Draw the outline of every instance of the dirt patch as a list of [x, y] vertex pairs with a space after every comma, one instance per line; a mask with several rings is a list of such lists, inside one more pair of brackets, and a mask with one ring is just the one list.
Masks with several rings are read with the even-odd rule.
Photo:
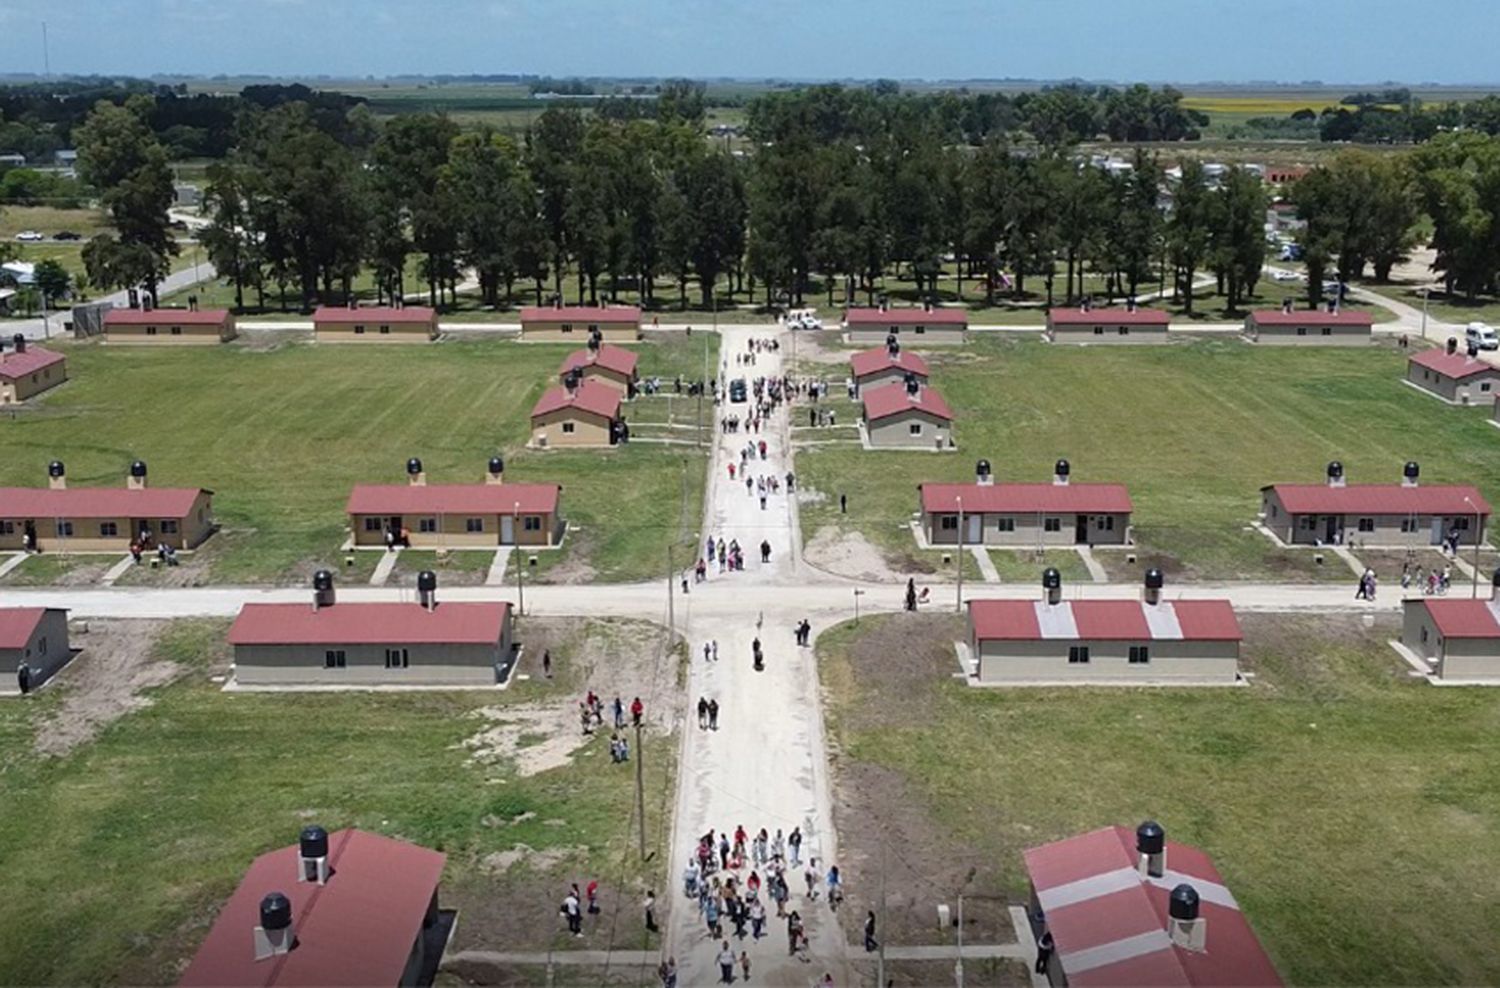
[[804, 559], [810, 564], [837, 576], [870, 581], [898, 581], [902, 576], [892, 569], [879, 549], [858, 532], [838, 530], [830, 525], [817, 530], [814, 536], [804, 547]]
[[[255, 329], [252, 324], [238, 326], [238, 335], [234, 345], [238, 348], [258, 352], [267, 352], [294, 344], [312, 342], [313, 332], [305, 330], [281, 330]], [[294, 311], [276, 317], [290, 321], [300, 318]]]
[[491, 853], [482, 859], [482, 866], [492, 873], [504, 873], [518, 863], [524, 862], [530, 867], [541, 871], [549, 870], [566, 861], [576, 853], [586, 852], [586, 848], [557, 847], [537, 850], [523, 843], [518, 843], [508, 850]]
[[158, 622], [91, 620], [87, 632], [72, 635], [72, 645], [84, 649], [59, 675], [53, 685], [64, 691], [57, 709], [39, 727], [34, 747], [44, 756], [61, 756], [96, 737], [109, 723], [152, 702], [142, 691], [168, 683], [184, 671], [171, 661], [153, 660], [152, 649], [162, 625]]
[[592, 582], [596, 579], [598, 571], [588, 563], [594, 548], [594, 540], [586, 533], [576, 532], [568, 534], [564, 556], [538, 576], [537, 582], [552, 584], [583, 584]]
[[218, 530], [196, 550], [176, 554], [177, 566], [164, 565], [154, 553], [146, 552], [141, 563], [128, 569], [116, 583], [121, 586], [184, 587], [197, 587], [212, 582], [212, 569], [225, 555], [246, 544], [254, 537], [254, 530], [250, 529]]

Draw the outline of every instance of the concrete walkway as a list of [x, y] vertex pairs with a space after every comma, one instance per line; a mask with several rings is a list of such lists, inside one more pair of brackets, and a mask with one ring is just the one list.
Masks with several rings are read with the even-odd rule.
[[398, 548], [393, 551], [384, 551], [369, 580], [369, 585], [380, 587], [386, 583], [398, 560], [402, 550]]
[[1107, 572], [1094, 555], [1090, 546], [1084, 545], [1078, 545], [1076, 550], [1079, 557], [1087, 569], [1092, 580], [1096, 583], [1102, 584], [1108, 582], [1108, 576]]
[[968, 545], [967, 548], [978, 567], [985, 581], [992, 583], [1000, 583], [1000, 577], [986, 548], [980, 545]]
[[498, 586], [503, 585], [508, 564], [514, 550], [514, 546], [502, 546], [497, 548], [484, 582], [486, 586]]
[[0, 565], [0, 578], [9, 573], [25, 562], [28, 557], [28, 553], [22, 552], [17, 552], [9, 555]]
[[1363, 577], [1366, 567], [1347, 547], [1340, 545], [1329, 546], [1334, 554], [1343, 561], [1357, 578]]
[[112, 586], [131, 569], [135, 562], [133, 556], [127, 554], [107, 570], [101, 579], [101, 584], [105, 586]]
[[466, 963], [490, 964], [500, 966], [521, 965], [606, 966], [634, 967], [648, 964], [653, 968], [659, 963], [663, 955], [655, 951], [617, 950], [584, 950], [541, 952], [507, 952], [475, 950], [444, 953], [443, 967]]

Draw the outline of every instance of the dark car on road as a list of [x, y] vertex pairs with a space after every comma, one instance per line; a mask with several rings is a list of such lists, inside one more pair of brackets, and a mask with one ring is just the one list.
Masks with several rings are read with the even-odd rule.
[[731, 403], [744, 403], [747, 399], [747, 390], [745, 378], [738, 378], [731, 381], [729, 388], [729, 395]]
[[81, 235], [75, 232], [66, 230], [58, 232], [54, 235], [53, 239], [57, 241], [76, 241], [81, 239]]

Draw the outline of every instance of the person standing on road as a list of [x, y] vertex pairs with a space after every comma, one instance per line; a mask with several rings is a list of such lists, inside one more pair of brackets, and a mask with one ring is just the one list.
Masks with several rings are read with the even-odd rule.
[[908, 612], [917, 610], [917, 596], [914, 578], [909, 578], [906, 590], [905, 599], [905, 608]]
[[791, 866], [796, 867], [800, 865], [800, 851], [803, 839], [803, 836], [800, 831], [800, 827], [794, 827], [794, 829], [788, 837], [787, 842], [789, 857], [789, 862]]
[[718, 652], [719, 652], [717, 639], [712, 639], [711, 644], [712, 659], [717, 662], [719, 657]]
[[878, 947], [878, 943], [875, 936], [876, 932], [876, 916], [873, 910], [869, 910], [864, 925], [863, 933], [864, 937], [864, 948], [867, 953], [875, 951]]
[[700, 696], [697, 706], [698, 720], [700, 729], [706, 729], [708, 722], [708, 702], [705, 697]]
[[731, 984], [734, 980], [734, 970], [736, 958], [725, 939], [717, 956], [717, 962], [721, 971], [720, 984]]
[[544, 650], [542, 661], [542, 666], [545, 678], [552, 679], [552, 661], [550, 655], [550, 650]]
[[566, 919], [570, 933], [576, 938], [581, 937], [581, 909], [576, 885], [574, 885], [565, 898], [561, 910]]
[[617, 695], [613, 701], [612, 707], [614, 723], [616, 730], [624, 727], [624, 706], [621, 698]]
[[669, 956], [658, 968], [658, 974], [662, 988], [677, 988], [677, 970], [674, 957]]
[[709, 728], [714, 731], [718, 731], [718, 722], [719, 706], [716, 699], [710, 699], [708, 702]]
[[640, 726], [642, 721], [644, 707], [641, 699], [637, 696], [633, 701], [630, 709], [634, 726]]
[[658, 926], [655, 917], [655, 897], [653, 891], [648, 890], [643, 903], [645, 926], [648, 933], [658, 932]]

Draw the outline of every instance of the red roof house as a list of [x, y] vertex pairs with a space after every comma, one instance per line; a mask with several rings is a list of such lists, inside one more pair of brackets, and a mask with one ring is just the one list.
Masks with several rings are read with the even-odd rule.
[[851, 327], [884, 326], [895, 325], [904, 326], [923, 325], [946, 326], [968, 326], [968, 315], [965, 309], [935, 307], [931, 308], [848, 308], [844, 315], [844, 322]]
[[1123, 484], [1105, 483], [1000, 483], [988, 484], [966, 483], [924, 483], [919, 486], [921, 509], [928, 513], [957, 511], [961, 497], [963, 510], [970, 513], [1019, 514], [1065, 514], [1078, 513], [1101, 514], [1130, 514], [1134, 508], [1127, 489]]
[[[222, 909], [179, 983], [184, 986], [365, 986], [408, 984], [439, 959], [430, 955], [424, 934], [437, 918], [437, 893], [446, 858], [442, 853], [372, 833], [350, 829], [328, 834], [327, 884], [297, 880], [303, 866], [298, 844], [258, 856]], [[263, 898], [276, 891], [289, 899], [294, 940], [291, 950], [256, 960], [254, 938]]]
[[137, 308], [110, 308], [105, 314], [104, 323], [106, 327], [113, 325], [182, 325], [215, 326], [223, 324], [230, 315], [227, 309], [200, 309], [196, 310], [168, 308], [138, 309]]
[[1293, 515], [1313, 514], [1324, 515], [1453, 516], [1472, 518], [1477, 512], [1484, 518], [1490, 513], [1490, 507], [1476, 487], [1469, 485], [1354, 484], [1343, 486], [1324, 484], [1274, 484], [1261, 489], [1274, 493], [1286, 511]]
[[619, 392], [596, 381], [585, 379], [577, 389], [570, 391], [561, 385], [549, 388], [536, 403], [531, 413], [533, 419], [549, 413], [567, 409], [573, 409], [612, 420], [619, 417], [621, 401]]
[[924, 382], [930, 376], [927, 362], [920, 355], [905, 349], [892, 355], [886, 347], [852, 353], [850, 360], [851, 373], [857, 384], [864, 384], [877, 375], [902, 378], [908, 373], [915, 375]]
[[1500, 366], [1486, 357], [1458, 349], [1455, 340], [1450, 340], [1447, 347], [1436, 347], [1412, 353], [1408, 359], [1405, 378], [1407, 384], [1435, 395], [1450, 403], [1467, 404], [1477, 401], [1488, 403], [1491, 397], [1500, 395]]
[[919, 388], [915, 394], [910, 394], [902, 384], [891, 384], [867, 391], [862, 397], [864, 416], [867, 422], [874, 422], [914, 410], [920, 411], [946, 421], [952, 421], [953, 415], [945, 400], [934, 390], [925, 387]]
[[351, 324], [358, 323], [370, 324], [387, 323], [429, 323], [435, 321], [436, 312], [433, 308], [425, 306], [363, 306], [355, 308], [344, 306], [320, 306], [313, 313], [313, 323]]
[[1074, 326], [1102, 324], [1110, 326], [1119, 325], [1142, 326], [1166, 326], [1170, 319], [1165, 311], [1139, 307], [1133, 309], [1125, 307], [1093, 307], [1086, 309], [1075, 307], [1057, 307], [1048, 312], [1049, 324]]
[[28, 345], [22, 350], [0, 353], [0, 378], [14, 381], [55, 365], [64, 363], [66, 359], [63, 354], [32, 345]]
[[317, 608], [301, 603], [245, 603], [227, 635], [231, 645], [313, 645], [494, 644], [501, 641], [510, 608], [506, 602], [445, 602], [429, 610], [406, 603], [346, 603]]
[[503, 483], [499, 484], [383, 485], [361, 484], [354, 487], [346, 505], [346, 513], [352, 515], [438, 515], [555, 514], [558, 509], [561, 487], [556, 484]]
[[1211, 858], [1199, 849], [1165, 839], [1158, 827], [1159, 854], [1143, 854], [1138, 847], [1150, 847], [1149, 824], [1142, 826], [1139, 839], [1125, 827], [1110, 827], [1029, 849], [1023, 855], [1033, 892], [1033, 904], [1043, 915], [1042, 924], [1053, 940], [1050, 979], [1073, 986], [1277, 986], [1283, 982]]
[[524, 307], [519, 315], [523, 324], [534, 322], [570, 322], [584, 324], [594, 323], [603, 324], [640, 324], [641, 310], [636, 306], [540, 306]]
[[1204, 641], [1239, 642], [1243, 637], [1231, 604], [1226, 600], [1171, 600], [1152, 605], [1139, 600], [1073, 600], [1050, 604], [1042, 600], [974, 600], [967, 601], [973, 638], [978, 641]]
[[49, 609], [42, 607], [0, 607], [0, 649], [13, 649], [24, 648], [30, 640]]
[[633, 377], [637, 371], [638, 356], [635, 352], [612, 344], [602, 344], [597, 351], [585, 349], [572, 352], [565, 359], [559, 371], [561, 377], [572, 371], [594, 367], [603, 368], [628, 377]]

